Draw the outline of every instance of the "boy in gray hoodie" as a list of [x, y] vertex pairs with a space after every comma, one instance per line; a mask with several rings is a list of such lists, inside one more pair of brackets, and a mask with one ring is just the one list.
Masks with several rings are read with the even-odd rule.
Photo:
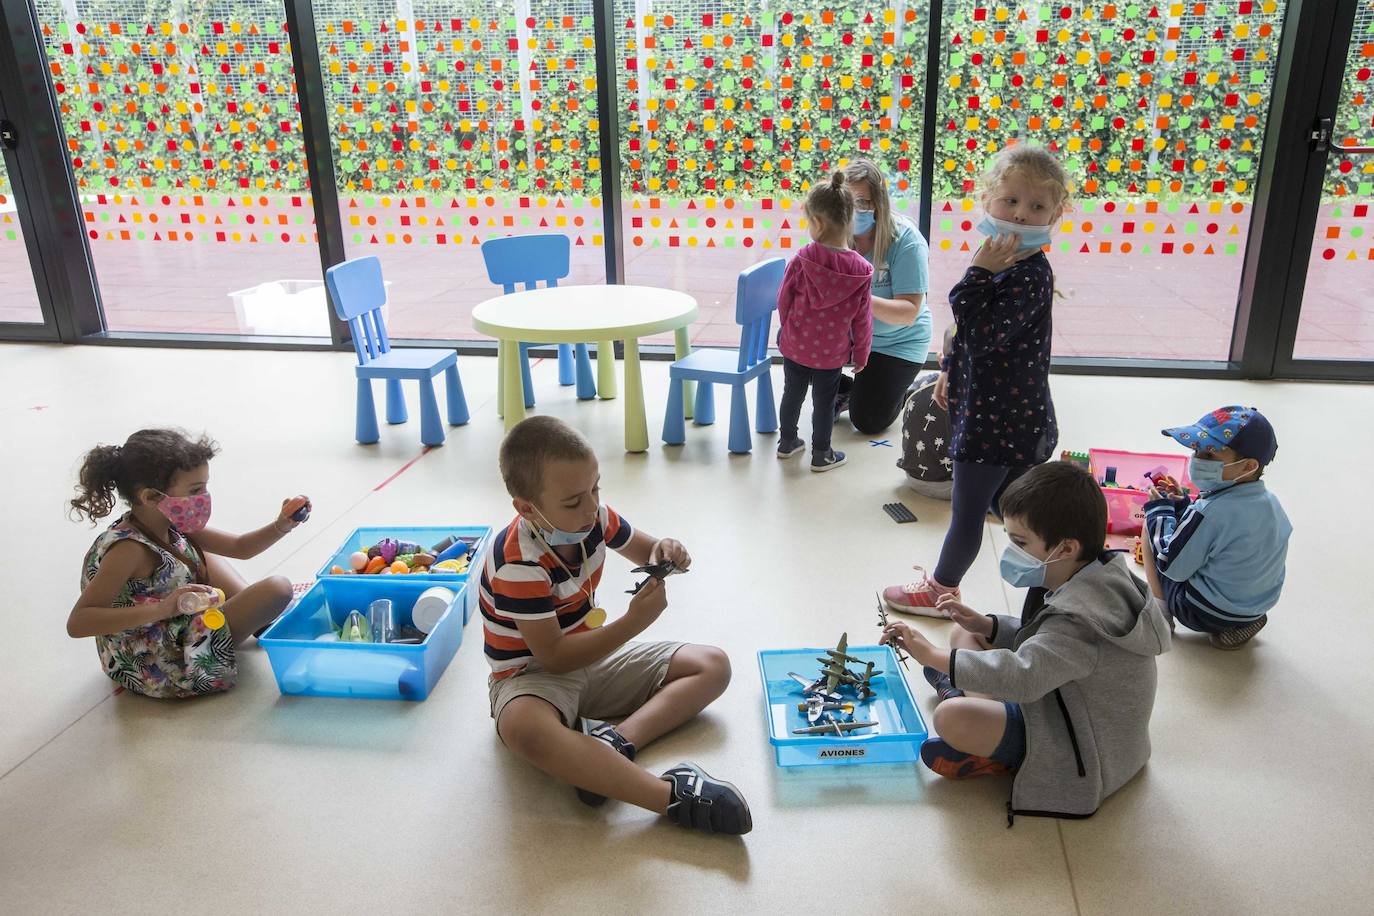
[[947, 596], [939, 608], [958, 625], [949, 649], [937, 648], [908, 623], [894, 623], [885, 630], [883, 641], [899, 644], [922, 665], [939, 698], [933, 719], [937, 734], [922, 746], [922, 760], [939, 775], [957, 779], [1016, 771], [1008, 809], [1009, 826], [1015, 814], [1085, 818], [1141, 769], [1150, 756], [1149, 723], [1156, 690], [1156, 657], [1169, 649], [1171, 632], [1161, 604], [1131, 571], [1121, 553], [1105, 551], [1107, 509], [1101, 490], [1089, 474], [1064, 461], [1035, 467], [1007, 488], [1000, 505], [1010, 543], [1000, 562], [1002, 577], [1015, 587], [1030, 589], [1021, 618], [981, 614]]

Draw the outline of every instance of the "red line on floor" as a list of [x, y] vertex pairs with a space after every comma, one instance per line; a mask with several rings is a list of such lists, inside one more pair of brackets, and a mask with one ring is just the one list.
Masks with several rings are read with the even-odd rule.
[[412, 459], [375, 487], [373, 492], [379, 491], [404, 473], [431, 451], [433, 447], [427, 445], [418, 456]]

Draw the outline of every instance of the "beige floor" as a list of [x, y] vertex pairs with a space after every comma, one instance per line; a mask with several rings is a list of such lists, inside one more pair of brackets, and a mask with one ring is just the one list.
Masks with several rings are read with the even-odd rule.
[[[0, 907], [11, 914], [211, 908], [226, 912], [732, 912], [1189, 913], [1368, 912], [1374, 835], [1374, 673], [1367, 656], [1374, 625], [1357, 590], [1368, 555], [1369, 498], [1364, 466], [1374, 449], [1374, 387], [1055, 377], [1065, 446], [1165, 447], [1155, 431], [1225, 402], [1256, 402], [1272, 417], [1285, 445], [1269, 477], [1296, 525], [1285, 600], [1251, 650], [1223, 655], [1188, 637], [1162, 660], [1151, 765], [1088, 822], [1024, 819], [1005, 829], [1005, 783], [946, 784], [919, 766], [784, 771], [774, 766], [761, 715], [756, 650], [875, 638], [872, 588], [900, 579], [913, 561], [934, 562], [948, 507], [905, 495], [921, 522], [898, 528], [879, 509], [899, 494], [895, 451], [840, 433], [852, 465], [822, 477], [772, 458], [773, 437], [759, 436], [754, 457], [726, 457], [724, 425], [690, 429], [684, 448], [658, 446], [665, 364], [647, 366], [652, 447], [646, 455], [623, 454], [621, 402], [579, 403], [539, 364], [540, 407], [582, 427], [602, 452], [605, 498], [648, 531], [683, 538], [697, 558], [693, 574], [672, 581], [672, 604], [650, 635], [718, 643], [731, 653], [736, 681], [704, 717], [642, 754], [651, 769], [690, 758], [738, 784], [751, 800], [756, 828], [743, 841], [690, 834], [621, 804], [594, 811], [501, 750], [487, 716], [480, 629], [476, 622], [432, 698], [419, 704], [281, 697], [260, 649], [243, 652], [241, 685], [229, 694], [179, 704], [112, 695], [90, 642], [67, 639], [63, 626], [92, 530], [63, 518], [77, 458], [84, 449], [146, 425], [172, 423], [213, 432], [225, 449], [212, 466], [217, 525], [234, 529], [268, 521], [280, 498], [303, 490], [317, 506], [309, 524], [244, 571], [304, 579], [356, 523], [505, 523], [510, 513], [494, 463], [502, 428], [494, 413], [495, 361], [465, 357], [462, 366], [475, 421], [391, 480], [419, 452], [417, 423], [384, 430], [380, 446], [355, 446], [349, 356], [9, 345], [0, 349], [0, 464], [12, 533], [0, 566], [10, 590], [0, 668]], [[989, 525], [987, 547], [967, 580], [967, 595], [990, 610], [1020, 606], [995, 573], [1002, 532]], [[627, 563], [612, 561], [602, 594], [616, 597], [630, 580]]]

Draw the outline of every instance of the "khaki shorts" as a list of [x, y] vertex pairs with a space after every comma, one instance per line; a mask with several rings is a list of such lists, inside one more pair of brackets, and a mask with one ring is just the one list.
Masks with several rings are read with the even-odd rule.
[[518, 697], [534, 696], [544, 700], [558, 710], [566, 725], [573, 728], [578, 717], [609, 719], [628, 716], [639, 708], [662, 687], [673, 656], [686, 643], [676, 642], [639, 643], [630, 641], [601, 661], [567, 674], [553, 674], [543, 670], [532, 658], [519, 673], [504, 679], [489, 681], [491, 716], [498, 726], [501, 713], [507, 704]]

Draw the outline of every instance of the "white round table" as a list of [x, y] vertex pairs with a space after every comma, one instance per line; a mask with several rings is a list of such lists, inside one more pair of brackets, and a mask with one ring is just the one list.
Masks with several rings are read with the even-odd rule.
[[687, 329], [699, 312], [695, 298], [682, 292], [652, 287], [620, 285], [550, 287], [504, 295], [479, 303], [472, 312], [474, 330], [498, 339], [499, 400], [507, 431], [526, 416], [519, 358], [519, 343], [597, 343], [598, 387], [601, 398], [615, 397], [614, 341], [623, 341], [625, 360], [625, 440], [627, 452], [643, 452], [649, 447], [638, 345], [638, 338], [671, 330], [675, 331], [676, 355], [680, 360], [690, 352]]

